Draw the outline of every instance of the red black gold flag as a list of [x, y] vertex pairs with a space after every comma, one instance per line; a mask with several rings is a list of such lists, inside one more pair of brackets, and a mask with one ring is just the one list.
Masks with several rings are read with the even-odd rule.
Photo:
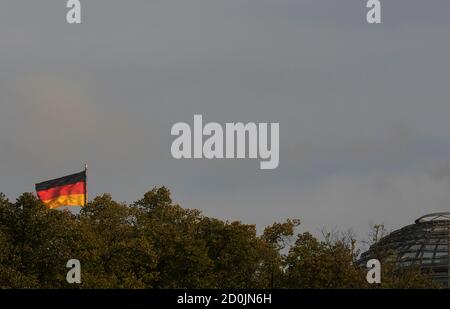
[[37, 194], [40, 199], [47, 207], [52, 209], [64, 206], [86, 206], [86, 201], [85, 201], [87, 193], [86, 186], [86, 171], [51, 180], [36, 184], [36, 188]]

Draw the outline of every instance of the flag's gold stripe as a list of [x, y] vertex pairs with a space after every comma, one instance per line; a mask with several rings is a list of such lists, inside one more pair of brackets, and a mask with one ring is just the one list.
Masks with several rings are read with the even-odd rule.
[[43, 201], [43, 202], [48, 208], [52, 209], [64, 206], [84, 206], [85, 204], [85, 198], [84, 194], [72, 194], [70, 195], [63, 195], [58, 197], [54, 199]]

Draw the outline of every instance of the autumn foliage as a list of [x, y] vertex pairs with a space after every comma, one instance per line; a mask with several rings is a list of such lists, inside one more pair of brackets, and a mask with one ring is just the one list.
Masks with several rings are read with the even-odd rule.
[[[0, 195], [0, 287], [5, 288], [368, 288], [365, 278], [366, 270], [356, 265], [358, 252], [352, 239], [326, 237], [320, 240], [308, 233], [297, 234], [296, 229], [301, 221], [293, 219], [267, 227], [262, 235], [258, 235], [255, 226], [236, 222], [228, 222], [204, 216], [199, 210], [185, 209], [172, 202], [169, 190], [162, 186], [149, 191], [139, 200], [130, 205], [116, 202], [107, 194], [95, 198], [77, 214], [67, 211], [47, 209], [33, 194], [25, 193], [14, 202], [10, 202], [4, 195]], [[393, 271], [384, 271], [382, 284], [375, 287], [435, 287], [432, 283], [418, 272], [400, 274]], [[81, 284], [67, 284], [66, 279], [67, 269], [66, 264], [69, 259], [79, 259], [82, 269]]]

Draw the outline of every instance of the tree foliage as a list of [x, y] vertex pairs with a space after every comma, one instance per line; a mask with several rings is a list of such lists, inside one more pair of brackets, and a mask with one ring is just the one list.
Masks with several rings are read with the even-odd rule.
[[[183, 208], [172, 202], [169, 189], [163, 187], [150, 190], [139, 200], [130, 205], [116, 202], [108, 193], [95, 198], [77, 214], [64, 210], [49, 210], [33, 194], [25, 193], [13, 203], [0, 193], [0, 287], [5, 288], [370, 288], [365, 279], [366, 270], [356, 266], [356, 260], [358, 255], [353, 238], [335, 238], [327, 236], [321, 240], [308, 233], [295, 234], [300, 221], [296, 219], [289, 219], [281, 223], [275, 223], [265, 229], [262, 235], [258, 235], [255, 225], [224, 221], [204, 216], [199, 210]], [[383, 283], [377, 287], [436, 287], [433, 283], [416, 269], [400, 273], [388, 267], [383, 270]], [[81, 284], [72, 285], [66, 282], [66, 262], [71, 259], [78, 259], [81, 263]]]

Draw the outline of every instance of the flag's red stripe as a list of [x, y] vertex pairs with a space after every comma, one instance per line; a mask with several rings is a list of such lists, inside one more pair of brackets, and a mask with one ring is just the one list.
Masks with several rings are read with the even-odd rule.
[[63, 195], [80, 194], [84, 194], [85, 192], [85, 184], [83, 180], [82, 182], [78, 182], [73, 184], [55, 187], [47, 190], [38, 191], [37, 193], [40, 199], [43, 201], [51, 200]]

